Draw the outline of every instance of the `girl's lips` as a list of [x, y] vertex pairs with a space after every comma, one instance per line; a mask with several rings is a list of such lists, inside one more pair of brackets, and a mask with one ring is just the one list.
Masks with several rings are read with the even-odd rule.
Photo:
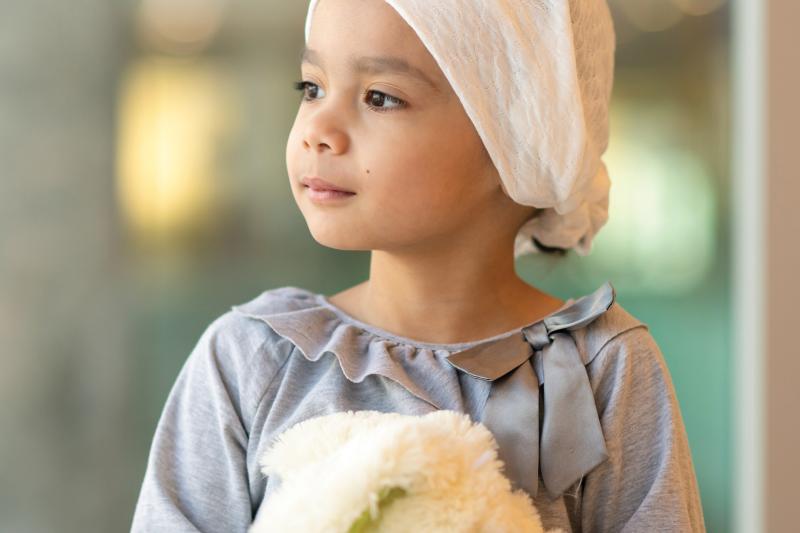
[[338, 202], [346, 199], [355, 196], [355, 193], [346, 192], [328, 189], [316, 189], [305, 185], [304, 190], [312, 201], [325, 203]]
[[320, 191], [328, 190], [354, 194], [353, 191], [350, 191], [333, 183], [327, 181], [317, 176], [306, 176], [301, 179], [301, 184], [312, 189]]

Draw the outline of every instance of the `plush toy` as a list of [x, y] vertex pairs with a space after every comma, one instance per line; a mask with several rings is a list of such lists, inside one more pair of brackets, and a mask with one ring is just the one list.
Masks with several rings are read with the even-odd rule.
[[497, 444], [491, 432], [482, 424], [472, 422], [468, 415], [448, 410], [438, 410], [421, 416], [373, 411], [348, 411], [310, 418], [293, 426], [279, 435], [260, 459], [263, 474], [280, 478], [280, 485], [265, 501], [248, 533], [388, 533], [427, 532], [544, 533], [540, 518], [528, 494], [522, 490], [513, 491], [510, 481], [501, 472], [503, 464], [497, 457]]

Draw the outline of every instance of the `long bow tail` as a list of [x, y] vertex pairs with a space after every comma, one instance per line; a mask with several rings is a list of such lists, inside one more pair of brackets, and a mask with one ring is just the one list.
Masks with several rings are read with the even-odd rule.
[[[515, 335], [489, 345], [476, 347], [450, 355], [449, 361], [455, 366], [477, 377], [493, 381], [481, 420], [493, 434], [498, 444], [498, 457], [505, 463], [505, 470], [515, 488], [522, 488], [534, 496], [538, 494], [539, 466], [549, 497], [554, 498], [561, 494], [573, 483], [609, 457], [589, 378], [574, 338], [568, 331], [588, 324], [610, 307], [614, 298], [614, 289], [607, 281], [599, 290], [582, 298], [562, 312], [523, 329], [521, 335]], [[544, 405], [540, 435], [540, 381], [533, 363], [533, 355], [538, 352], [540, 356], [540, 372]]]

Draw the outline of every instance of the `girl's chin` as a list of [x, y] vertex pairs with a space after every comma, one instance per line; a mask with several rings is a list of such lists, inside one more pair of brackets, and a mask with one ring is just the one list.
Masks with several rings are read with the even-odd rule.
[[338, 225], [330, 220], [317, 220], [312, 217], [307, 223], [311, 235], [316, 242], [321, 245], [330, 248], [342, 250], [361, 250], [366, 249], [367, 243], [360, 236], [357, 232], [352, 231], [350, 225]]
[[314, 237], [315, 240], [318, 244], [327, 248], [344, 251], [370, 251], [372, 248], [365, 246], [351, 240], [343, 239], [325, 239]]

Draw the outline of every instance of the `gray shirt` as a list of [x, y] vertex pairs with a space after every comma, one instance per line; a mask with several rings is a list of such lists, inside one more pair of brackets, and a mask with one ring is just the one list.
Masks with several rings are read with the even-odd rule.
[[[171, 390], [156, 429], [132, 525], [133, 532], [246, 532], [264, 500], [281, 482], [260, 473], [259, 458], [278, 434], [304, 419], [334, 412], [365, 409], [421, 415], [436, 409], [453, 409], [481, 422], [490, 396], [496, 397], [504, 380], [491, 381], [447, 359], [468, 355], [491, 374], [493, 361], [506, 360], [507, 346], [519, 347], [520, 331], [534, 330], [546, 323], [551, 334], [560, 323], [570, 345], [576, 348], [592, 408], [603, 454], [580, 470], [568, 487], [555, 496], [542, 489], [529, 492], [546, 528], [559, 527], [568, 532], [704, 532], [705, 528], [694, 467], [674, 387], [661, 352], [646, 325], [629, 314], [612, 298], [589, 318], [580, 316], [602, 288], [577, 300], [571, 299], [559, 310], [533, 325], [478, 341], [455, 344], [424, 343], [398, 336], [351, 317], [320, 294], [290, 286], [268, 290], [222, 315], [209, 325], [191, 352]], [[560, 413], [562, 435], [589, 436], [589, 425], [569, 424], [574, 406], [553, 404], [558, 395], [552, 391], [549, 404], [540, 348], [530, 357], [534, 390], [544, 381], [539, 424], [549, 413]], [[552, 453], [545, 455], [546, 427], [537, 461], [545, 472], [573, 472], [574, 465]], [[531, 465], [516, 465], [508, 473], [512, 480]], [[517, 416], [511, 409], [502, 424], [512, 428]], [[494, 409], [501, 418], [503, 406], [514, 405], [495, 401]], [[549, 390], [556, 391], [555, 366]], [[537, 486], [544, 487], [540, 469]]]

